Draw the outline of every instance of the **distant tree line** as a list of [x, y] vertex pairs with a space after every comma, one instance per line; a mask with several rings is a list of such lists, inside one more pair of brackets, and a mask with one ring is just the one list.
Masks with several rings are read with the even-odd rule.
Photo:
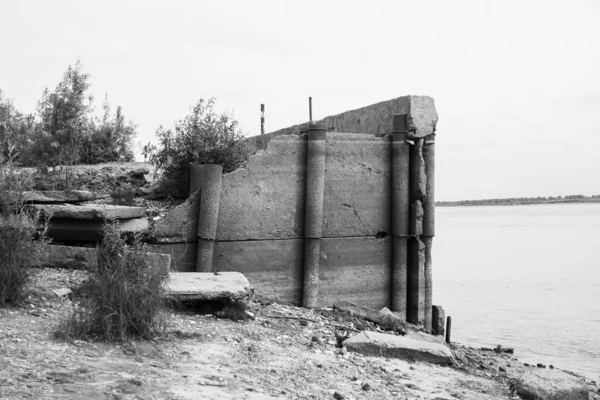
[[508, 198], [485, 199], [475, 200], [445, 201], [440, 201], [436, 202], [436, 206], [473, 206], [496, 205], [517, 205], [540, 204], [565, 203], [587, 203], [600, 202], [600, 195], [585, 196], [580, 194], [578, 195], [540, 197], [530, 197]]
[[0, 160], [9, 161], [16, 165], [40, 167], [51, 167], [78, 164], [91, 164], [115, 161], [130, 161], [134, 160], [133, 147], [133, 140], [136, 135], [136, 126], [126, 120], [119, 105], [113, 113], [106, 96], [103, 106], [103, 116], [99, 117], [94, 114], [93, 97], [90, 93], [89, 74], [83, 72], [81, 61], [77, 61], [74, 66], [69, 66], [65, 72], [62, 79], [53, 91], [45, 88], [39, 101], [35, 112], [31, 114], [24, 114], [15, 108], [11, 100], [0, 90]]

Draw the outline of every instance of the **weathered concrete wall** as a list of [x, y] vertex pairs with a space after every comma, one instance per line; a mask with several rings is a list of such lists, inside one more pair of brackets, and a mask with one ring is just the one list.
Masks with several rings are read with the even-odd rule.
[[[390, 307], [392, 296], [392, 234], [391, 230], [392, 214], [392, 115], [408, 113], [406, 136], [414, 142], [435, 132], [437, 117], [432, 99], [428, 97], [406, 96], [316, 121], [326, 126], [322, 236], [320, 240], [318, 305], [329, 306], [339, 300], [346, 300], [374, 308]], [[212, 264], [216, 271], [238, 271], [246, 276], [258, 294], [283, 302], [302, 304], [304, 266], [307, 139], [302, 132], [309, 124], [302, 124], [269, 134], [246, 139], [257, 151], [243, 167], [223, 176], [217, 229]], [[160, 223], [155, 233], [165, 244], [152, 246], [152, 251], [171, 254], [174, 268], [180, 271], [196, 271], [197, 198], [192, 198], [186, 204], [175, 210]], [[422, 314], [422, 301], [418, 300], [419, 310]], [[191, 223], [181, 223], [187, 217]], [[421, 291], [420, 278], [416, 286]]]
[[[389, 305], [390, 299], [389, 291], [391, 276], [389, 257], [389, 238], [382, 239], [357, 237], [321, 239], [319, 304], [330, 305], [339, 300], [347, 300], [370, 307], [379, 308]], [[290, 240], [273, 240], [216, 242], [213, 263], [217, 271], [238, 271], [245, 275], [254, 288], [256, 293], [284, 303], [302, 304], [303, 255], [304, 239], [292, 239]], [[196, 243], [178, 244], [149, 245], [150, 251], [171, 254], [173, 268], [183, 272], [195, 271]]]
[[[387, 134], [391, 132], [391, 116], [395, 114], [409, 114], [408, 125], [409, 136], [416, 137], [423, 137], [435, 132], [438, 116], [434, 104], [433, 98], [426, 96], [404, 96], [331, 116], [312, 123], [317, 124], [324, 124], [329, 132], [358, 132], [374, 134]], [[282, 135], [297, 135], [308, 128], [309, 122], [296, 125], [263, 135], [253, 136], [245, 140], [256, 150], [266, 149], [269, 142], [275, 137]]]

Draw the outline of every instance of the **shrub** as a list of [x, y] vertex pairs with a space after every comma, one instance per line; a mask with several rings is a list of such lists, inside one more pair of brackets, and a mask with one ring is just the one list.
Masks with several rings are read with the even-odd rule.
[[218, 114], [214, 109], [215, 99], [211, 98], [207, 101], [201, 98], [190, 110], [189, 114], [182, 119], [176, 122], [174, 130], [159, 127], [156, 133], [159, 140], [158, 146], [150, 144], [144, 146], [143, 152], [145, 157], [149, 157], [149, 162], [154, 165], [161, 174], [160, 184], [167, 186], [170, 194], [176, 197], [187, 197], [188, 193], [190, 164], [222, 164], [224, 172], [230, 172], [235, 169], [240, 162], [246, 159], [248, 150], [238, 126], [238, 122], [228, 113]]
[[28, 278], [26, 269], [31, 259], [36, 253], [32, 237], [36, 230], [34, 221], [24, 208], [23, 191], [28, 189], [29, 177], [16, 172], [12, 165], [0, 163], [0, 307], [8, 303], [13, 303], [19, 300], [23, 288]]
[[75, 307], [72, 314], [60, 324], [56, 332], [56, 336], [68, 339], [95, 337], [101, 339], [113, 341], [122, 341], [129, 337], [151, 338], [165, 326], [162, 311], [165, 304], [164, 287], [169, 273], [148, 267], [145, 261], [143, 247], [138, 239], [132, 247], [127, 247], [113, 223], [106, 223], [103, 240], [97, 247], [97, 264], [83, 290], [88, 296], [79, 307]]

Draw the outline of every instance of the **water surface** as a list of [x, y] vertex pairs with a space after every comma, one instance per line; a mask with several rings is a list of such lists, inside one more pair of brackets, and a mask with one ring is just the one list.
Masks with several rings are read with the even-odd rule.
[[436, 207], [436, 235], [433, 252], [434, 304], [442, 305], [453, 320], [452, 340], [472, 345], [489, 347], [501, 344], [507, 347], [514, 347], [520, 359], [534, 363], [552, 364], [560, 368], [574, 371], [600, 381], [600, 203], [509, 206]]

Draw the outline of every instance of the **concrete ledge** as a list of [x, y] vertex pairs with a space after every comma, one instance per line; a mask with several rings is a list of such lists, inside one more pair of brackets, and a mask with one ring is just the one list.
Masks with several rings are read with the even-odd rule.
[[[93, 220], [57, 218], [50, 220], [48, 232], [48, 236], [56, 240], [64, 241], [85, 242], [95, 242], [100, 240], [102, 236], [102, 231], [104, 227], [104, 220]], [[146, 217], [132, 219], [120, 220], [117, 225], [116, 229], [118, 232], [133, 233], [144, 231], [150, 227]], [[45, 221], [41, 219], [38, 223], [38, 230], [43, 230], [45, 226]]]
[[398, 336], [375, 332], [362, 332], [343, 342], [349, 351], [353, 351], [368, 356], [372, 356], [405, 359], [403, 360], [419, 361], [443, 365], [453, 364], [455, 360], [452, 351], [444, 344], [434, 337], [429, 338], [416, 334], [412, 334], [405, 336]]
[[134, 207], [113, 205], [97, 204], [88, 204], [86, 205], [32, 205], [33, 210], [41, 212], [46, 217], [70, 219], [91, 220], [116, 219], [129, 219], [145, 217], [145, 207]]
[[58, 203], [75, 203], [95, 200], [100, 197], [89, 191], [81, 190], [71, 190], [67, 191], [53, 190], [48, 191], [27, 191], [23, 192], [23, 198], [26, 203], [41, 203], [45, 204]]
[[169, 281], [166, 290], [167, 294], [180, 300], [220, 300], [225, 299], [236, 300], [240, 300], [250, 295], [252, 291], [250, 284], [243, 274], [236, 272], [205, 273], [193, 272], [171, 272]]

